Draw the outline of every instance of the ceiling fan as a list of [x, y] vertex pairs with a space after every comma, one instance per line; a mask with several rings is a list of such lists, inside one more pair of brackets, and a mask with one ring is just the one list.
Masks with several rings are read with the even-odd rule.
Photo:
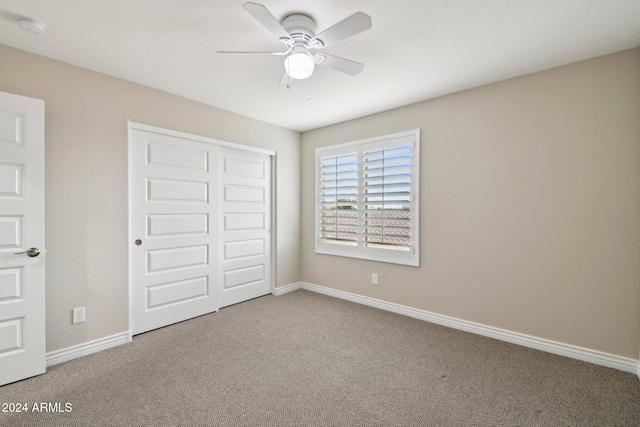
[[354, 76], [362, 72], [364, 65], [360, 63], [320, 52], [318, 51], [334, 43], [369, 29], [372, 25], [371, 17], [361, 12], [357, 12], [318, 34], [315, 34], [315, 23], [311, 17], [301, 14], [293, 14], [286, 17], [280, 22], [273, 16], [265, 6], [247, 1], [242, 7], [286, 46], [286, 50], [281, 52], [254, 52], [232, 51], [218, 51], [218, 53], [261, 53], [273, 55], [286, 56], [284, 63], [285, 71], [281, 84], [286, 83], [290, 78], [299, 80], [308, 78], [313, 74], [315, 63]]

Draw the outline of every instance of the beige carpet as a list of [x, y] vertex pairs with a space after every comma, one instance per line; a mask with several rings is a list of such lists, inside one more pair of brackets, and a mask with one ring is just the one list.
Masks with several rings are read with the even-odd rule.
[[81, 425], [144, 426], [148, 425], [221, 426], [640, 426], [640, 382], [635, 375], [533, 350], [305, 291], [299, 291], [278, 297], [268, 296], [233, 306], [212, 314], [135, 337], [132, 343], [51, 367], [45, 375], [0, 387], [0, 402], [50, 403], [71, 404], [71, 413], [0, 413], [0, 425], [58, 426]]

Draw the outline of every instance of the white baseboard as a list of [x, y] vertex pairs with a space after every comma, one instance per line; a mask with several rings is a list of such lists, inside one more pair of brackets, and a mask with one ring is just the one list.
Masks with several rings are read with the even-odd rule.
[[[627, 358], [535, 337], [438, 314], [406, 306], [304, 282], [298, 282], [273, 289], [272, 294], [278, 296], [297, 290], [302, 289], [342, 299], [445, 326], [551, 353], [560, 355], [636, 374], [640, 381], [640, 360]], [[46, 367], [50, 366], [130, 342], [132, 338], [131, 330], [52, 352], [46, 353]]]
[[279, 287], [273, 289], [272, 294], [276, 296], [279, 296], [302, 288], [302, 283], [300, 282], [299, 282]]
[[109, 336], [63, 349], [50, 352], [46, 354], [46, 365], [47, 367], [104, 350], [123, 344], [130, 342], [132, 339], [131, 331], [126, 331], [121, 333]]
[[365, 305], [445, 326], [512, 343], [539, 350], [628, 372], [637, 374], [640, 380], [640, 361], [584, 348], [548, 340], [472, 322], [438, 314], [360, 295], [308, 283], [301, 282], [290, 285], [293, 291], [299, 288]]

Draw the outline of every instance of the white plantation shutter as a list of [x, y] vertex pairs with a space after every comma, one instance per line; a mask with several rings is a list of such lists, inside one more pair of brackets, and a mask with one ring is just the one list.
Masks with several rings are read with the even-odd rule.
[[410, 265], [419, 266], [418, 224], [419, 166], [419, 129], [378, 138], [316, 149], [316, 252]]
[[320, 242], [357, 246], [358, 240], [358, 177], [357, 152], [324, 157], [320, 159], [320, 195], [321, 213], [320, 217], [321, 227]]
[[410, 144], [388, 146], [363, 151], [363, 170], [363, 245], [367, 247], [382, 248], [394, 250], [411, 251], [411, 219], [412, 211], [411, 178], [412, 148]]

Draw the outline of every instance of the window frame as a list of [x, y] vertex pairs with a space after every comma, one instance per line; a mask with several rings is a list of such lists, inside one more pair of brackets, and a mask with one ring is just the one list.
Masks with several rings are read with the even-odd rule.
[[[341, 144], [319, 147], [315, 151], [315, 201], [314, 205], [315, 213], [315, 253], [329, 255], [348, 257], [382, 262], [414, 266], [419, 266], [419, 217], [420, 151], [420, 129], [405, 131]], [[368, 150], [383, 147], [392, 147], [411, 144], [410, 195], [410, 204], [409, 251], [369, 247], [364, 245], [364, 223], [363, 166], [364, 162], [363, 153]], [[322, 242], [322, 206], [323, 198], [321, 188], [321, 162], [323, 158], [343, 155], [355, 153], [357, 157], [357, 238], [355, 247], [333, 243]]]

